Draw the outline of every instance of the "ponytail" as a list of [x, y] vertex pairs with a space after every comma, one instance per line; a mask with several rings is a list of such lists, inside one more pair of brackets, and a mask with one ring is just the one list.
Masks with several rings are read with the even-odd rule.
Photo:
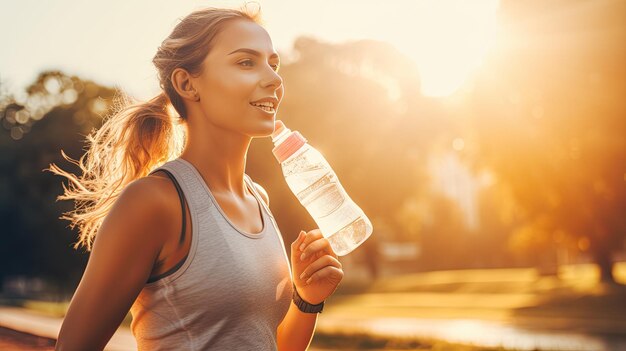
[[74, 245], [75, 249], [82, 246], [91, 251], [95, 236], [106, 215], [125, 186], [136, 179], [146, 176], [155, 168], [180, 155], [183, 143], [179, 119], [175, 122], [169, 112], [170, 103], [168, 98], [163, 92], [147, 102], [132, 102], [129, 97], [123, 95], [115, 101], [119, 107], [104, 123], [101, 128], [87, 136], [88, 150], [77, 162], [61, 151], [63, 158], [81, 168], [83, 174], [78, 177], [61, 169], [53, 163], [47, 170], [69, 179], [69, 187], [63, 186], [64, 194], [57, 197], [58, 200], [75, 200], [76, 205], [74, 210], [65, 213], [59, 218], [69, 220], [71, 228], [79, 227], [79, 240]]

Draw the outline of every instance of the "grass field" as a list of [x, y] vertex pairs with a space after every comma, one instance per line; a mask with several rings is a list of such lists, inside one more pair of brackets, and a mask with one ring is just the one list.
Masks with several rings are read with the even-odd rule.
[[[603, 319], [614, 319], [617, 323], [626, 321], [626, 304], [620, 302], [620, 298], [626, 298], [624, 286], [607, 286], [598, 284], [598, 273], [595, 265], [577, 265], [560, 268], [558, 276], [539, 276], [534, 269], [504, 269], [441, 271], [411, 274], [379, 280], [371, 285], [340, 287], [327, 303], [328, 308], [324, 313], [333, 314], [356, 314], [366, 317], [462, 318], [467, 317], [498, 320], [530, 316], [596, 317]], [[626, 285], [626, 263], [617, 263], [615, 270], [616, 281]]]
[[[363, 319], [407, 318], [433, 320], [483, 320], [547, 331], [570, 331], [626, 337], [626, 286], [598, 284], [598, 271], [594, 265], [577, 265], [560, 268], [558, 276], [541, 276], [533, 269], [462, 270], [419, 273], [381, 279], [373, 284], [344, 286], [330, 298], [318, 325], [319, 335], [339, 335], [349, 328], [330, 322], [334, 319], [342, 320], [348, 327], [351, 319], [356, 323]], [[626, 263], [618, 263], [615, 269], [616, 280], [621, 284], [626, 284]], [[437, 347], [450, 347], [454, 350], [461, 350], [460, 345], [425, 348], [432, 351]], [[406, 341], [400, 349], [411, 349]], [[379, 336], [384, 337], [386, 332], [381, 329]]]

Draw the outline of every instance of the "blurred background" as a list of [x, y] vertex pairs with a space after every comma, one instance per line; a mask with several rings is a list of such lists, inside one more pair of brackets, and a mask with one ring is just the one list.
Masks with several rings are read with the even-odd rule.
[[[276, 117], [300, 132], [325, 155], [353, 200], [364, 210], [374, 225], [374, 234], [357, 250], [341, 259], [346, 276], [320, 316], [311, 349], [328, 350], [369, 349], [471, 350], [488, 349], [553, 350], [626, 350], [626, 14], [626, 0], [355, 1], [259, 1], [265, 25], [281, 57], [286, 95]], [[150, 61], [161, 41], [167, 36], [180, 17], [201, 6], [240, 7], [242, 1], [151, 1], [91, 3], [68, 0], [42, 3], [31, 0], [0, 6], [0, 212], [0, 335], [9, 331], [12, 312], [61, 319], [87, 263], [88, 253], [70, 248], [78, 237], [59, 216], [74, 206], [70, 201], [56, 201], [65, 180], [43, 171], [51, 162], [78, 173], [78, 168], [62, 159], [61, 150], [76, 160], [84, 153], [85, 136], [100, 126], [119, 91], [144, 100], [158, 93], [156, 73]], [[317, 227], [290, 191], [271, 152], [270, 139], [254, 139], [247, 162], [247, 173], [269, 191], [271, 208], [287, 244], [301, 231]], [[40, 340], [37, 350], [51, 346]], [[128, 328], [129, 315], [120, 329]]]

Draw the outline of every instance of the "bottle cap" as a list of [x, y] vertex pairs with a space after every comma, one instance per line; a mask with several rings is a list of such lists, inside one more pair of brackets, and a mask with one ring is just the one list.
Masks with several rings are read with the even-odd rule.
[[[298, 131], [292, 132], [286, 127], [282, 121], [278, 120], [275, 123], [275, 130], [272, 134], [272, 141], [275, 142], [275, 146], [272, 151], [279, 163], [283, 162], [304, 145], [307, 141]], [[283, 140], [279, 142], [277, 140], [280, 134], [286, 133], [284, 132], [289, 133], [286, 138], [280, 138]]]

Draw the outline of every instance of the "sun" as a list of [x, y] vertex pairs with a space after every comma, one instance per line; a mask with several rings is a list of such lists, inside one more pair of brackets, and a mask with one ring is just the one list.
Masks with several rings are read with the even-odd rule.
[[396, 46], [417, 62], [421, 78], [422, 92], [425, 96], [440, 97], [451, 95], [460, 87], [474, 70], [480, 66], [485, 56], [495, 39], [497, 24], [497, 11], [500, 0], [475, 0], [471, 1], [451, 0], [425, 0], [412, 3], [411, 8], [406, 10], [411, 11], [412, 23], [407, 23], [403, 32], [397, 36]]

